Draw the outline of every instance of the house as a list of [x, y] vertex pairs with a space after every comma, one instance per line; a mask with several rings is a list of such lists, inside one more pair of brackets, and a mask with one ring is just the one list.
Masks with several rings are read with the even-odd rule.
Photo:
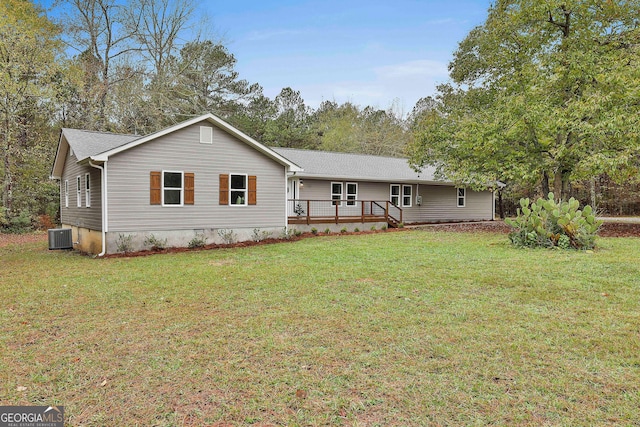
[[224, 233], [232, 233], [237, 240], [250, 240], [257, 232], [278, 236], [289, 225], [299, 229], [311, 228], [313, 224], [325, 223], [335, 228], [348, 223], [369, 223], [394, 226], [400, 223], [478, 220], [493, 219], [493, 193], [489, 191], [476, 192], [434, 179], [430, 171], [418, 174], [408, 167], [406, 159], [266, 147], [214, 115], [206, 114], [146, 136], [126, 135], [70, 129], [62, 129], [51, 177], [60, 181], [61, 222], [64, 228], [71, 228], [75, 247], [85, 252], [102, 254], [118, 252], [125, 241], [132, 250], [143, 249], [148, 238], [166, 239], [169, 246], [185, 246], [196, 237], [205, 237], [209, 243], [222, 241]]
[[386, 210], [386, 217], [381, 225], [396, 225], [401, 222], [407, 224], [458, 221], [471, 221], [492, 220], [494, 216], [494, 199], [492, 190], [478, 191], [456, 187], [453, 183], [435, 179], [433, 168], [426, 168], [418, 173], [410, 167], [407, 159], [369, 155], [328, 152], [273, 147], [274, 151], [301, 167], [302, 171], [295, 172], [289, 179], [288, 192], [288, 211], [290, 224], [305, 225], [322, 223], [363, 222], [374, 222], [381, 217], [375, 213]]

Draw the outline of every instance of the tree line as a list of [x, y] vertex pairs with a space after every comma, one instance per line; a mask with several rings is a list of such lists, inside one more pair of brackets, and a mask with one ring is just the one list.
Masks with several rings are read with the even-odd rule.
[[236, 69], [237, 60], [221, 41], [206, 32], [210, 25], [200, 17], [194, 0], [57, 0], [51, 17], [31, 0], [3, 0], [0, 4], [0, 136], [2, 199], [0, 226], [28, 224], [34, 215], [45, 214], [55, 219], [59, 208], [58, 184], [48, 179], [61, 127], [143, 135], [210, 111], [266, 145], [410, 157], [413, 166], [435, 165], [440, 176], [472, 188], [498, 181], [506, 183], [506, 203], [520, 196], [538, 194], [554, 189], [557, 194], [597, 200], [596, 204], [616, 213], [634, 213], [638, 210], [639, 114], [640, 75], [638, 65], [640, 0], [549, 0], [498, 0], [490, 7], [486, 23], [472, 30], [460, 44], [450, 65], [451, 82], [440, 86], [435, 96], [422, 98], [408, 115], [394, 105], [384, 108], [326, 101], [314, 109], [306, 105], [299, 92], [287, 86], [273, 99], [265, 96], [259, 83], [244, 80]]

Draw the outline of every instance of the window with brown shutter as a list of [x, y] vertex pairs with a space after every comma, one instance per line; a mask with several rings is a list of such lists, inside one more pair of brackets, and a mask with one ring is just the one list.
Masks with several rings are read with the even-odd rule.
[[161, 205], [161, 186], [162, 188], [161, 172], [157, 171], [151, 171], [150, 174], [150, 205]]
[[229, 205], [229, 174], [219, 174], [219, 205]]
[[256, 205], [257, 203], [257, 177], [255, 176], [251, 176], [251, 174], [248, 178], [248, 204], [251, 205]]
[[195, 185], [194, 173], [190, 173], [184, 172], [184, 205], [194, 205], [194, 201]]

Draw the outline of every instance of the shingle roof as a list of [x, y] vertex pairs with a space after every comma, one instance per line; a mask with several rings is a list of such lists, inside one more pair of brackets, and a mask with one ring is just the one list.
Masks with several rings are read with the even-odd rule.
[[99, 132], [82, 130], [63, 128], [62, 133], [69, 144], [78, 160], [79, 161], [83, 160], [91, 156], [105, 152], [133, 141], [141, 137], [137, 135], [118, 134], [103, 132]]
[[373, 181], [396, 182], [444, 182], [434, 179], [434, 168], [426, 168], [418, 174], [410, 167], [407, 159], [369, 155], [320, 151], [285, 148], [271, 148], [276, 152], [303, 168], [304, 172], [298, 172], [297, 176], [312, 178], [347, 179]]

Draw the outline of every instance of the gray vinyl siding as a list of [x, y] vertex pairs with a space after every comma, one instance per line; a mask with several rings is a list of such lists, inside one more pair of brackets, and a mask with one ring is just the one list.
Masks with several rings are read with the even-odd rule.
[[[416, 206], [416, 185], [412, 183], [412, 207], [403, 207], [403, 221], [408, 223], [419, 222], [464, 221], [475, 220], [491, 220], [493, 213], [493, 199], [491, 191], [484, 191], [478, 192], [467, 189], [465, 207], [457, 207], [457, 188], [447, 185], [433, 185], [419, 184], [419, 192], [423, 199], [421, 206]], [[390, 201], [390, 183], [322, 180], [312, 179], [303, 179], [303, 187], [300, 191], [300, 198], [314, 200], [329, 200], [331, 196], [331, 182], [358, 182], [358, 200]], [[393, 183], [402, 185], [404, 183]]]
[[[110, 232], [132, 232], [136, 231], [251, 228], [284, 227], [286, 222], [285, 215], [285, 167], [267, 157], [253, 148], [222, 130], [203, 121], [112, 156], [108, 162], [108, 219]], [[195, 205], [173, 206], [150, 205], [150, 171], [178, 171], [194, 173], [195, 187]], [[219, 174], [250, 174], [257, 176], [257, 205], [247, 206], [219, 205]], [[213, 144], [200, 144], [200, 125], [213, 127]]]
[[[77, 164], [77, 158], [68, 150], [60, 184], [60, 205], [61, 223], [96, 230], [102, 230], [102, 220], [101, 213], [102, 209], [101, 200], [101, 174], [100, 170], [87, 165], [81, 165]], [[91, 202], [90, 207], [86, 208], [85, 185], [85, 174], [90, 173]], [[77, 176], [81, 176], [81, 207], [77, 207]], [[66, 179], [69, 183], [69, 200], [68, 209], [65, 205], [64, 184]]]

